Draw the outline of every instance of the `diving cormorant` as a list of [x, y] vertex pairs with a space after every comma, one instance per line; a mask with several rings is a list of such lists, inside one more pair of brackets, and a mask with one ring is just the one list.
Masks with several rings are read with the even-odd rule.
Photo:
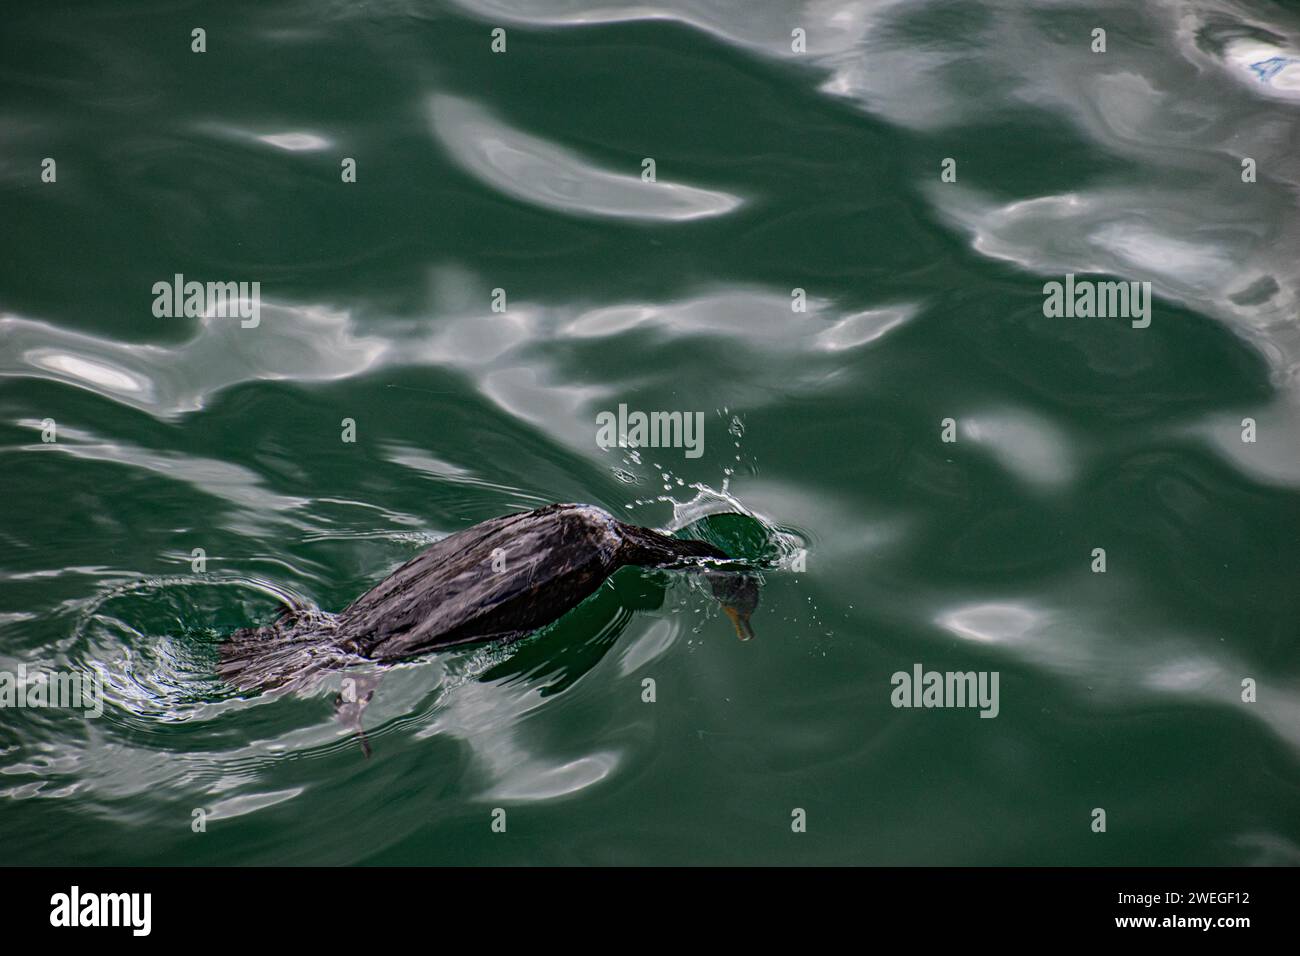
[[516, 640], [554, 621], [591, 595], [615, 570], [627, 565], [662, 568], [702, 565], [713, 590], [743, 641], [753, 636], [748, 617], [757, 604], [758, 588], [752, 576], [707, 567], [707, 559], [727, 559], [727, 555], [708, 542], [678, 539], [619, 521], [598, 506], [556, 503], [528, 512], [498, 517], [452, 534], [414, 557], [335, 616], [305, 609], [286, 609], [273, 624], [240, 630], [221, 646], [218, 673], [241, 688], [268, 688], [300, 683], [324, 671], [366, 661], [389, 662], [410, 658], [436, 648], [489, 640]]

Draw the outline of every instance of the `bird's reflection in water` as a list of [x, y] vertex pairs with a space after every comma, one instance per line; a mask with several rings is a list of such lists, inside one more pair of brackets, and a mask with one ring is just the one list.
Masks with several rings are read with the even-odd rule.
[[[533, 638], [519, 642], [509, 657], [479, 675], [480, 682], [525, 681], [538, 685], [542, 698], [562, 693], [591, 671], [617, 642], [638, 611], [659, 611], [677, 574], [627, 567], [609, 578], [605, 586], [552, 625], [541, 630]], [[761, 578], [756, 571], [703, 569], [686, 573], [701, 576], [743, 642], [755, 637], [749, 620], [758, 604]], [[361, 721], [368, 705], [381, 689], [383, 672], [351, 670], [343, 679], [341, 689], [334, 699], [336, 721], [353, 732], [366, 757], [371, 757], [372, 747]]]

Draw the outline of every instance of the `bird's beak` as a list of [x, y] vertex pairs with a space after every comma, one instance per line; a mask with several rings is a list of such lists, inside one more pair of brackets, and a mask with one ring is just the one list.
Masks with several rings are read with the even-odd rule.
[[754, 637], [754, 633], [750, 623], [750, 616], [748, 612], [744, 612], [732, 607], [723, 605], [723, 609], [735, 627], [737, 635], [741, 641], [748, 641]]

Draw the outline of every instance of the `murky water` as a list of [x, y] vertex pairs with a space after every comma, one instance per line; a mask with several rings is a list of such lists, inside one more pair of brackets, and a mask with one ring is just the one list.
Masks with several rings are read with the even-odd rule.
[[[1269, 2], [1036, 3], [815, 0], [338, 2], [227, 3], [212, 13], [145, 3], [44, 5], [8, 14], [0, 42], [0, 465], [0, 671], [91, 673], [103, 688], [103, 714], [51, 707], [0, 710], [0, 861], [15, 863], [1297, 863], [1300, 859], [1300, 599], [1294, 584], [1299, 555], [1300, 12]], [[332, 713], [341, 675], [304, 694], [239, 693], [214, 675], [219, 639], [293, 601], [335, 612], [429, 543], [479, 520], [553, 501], [589, 501], [639, 524], [714, 537], [764, 567], [755, 639], [744, 643], [692, 575], [628, 568], [556, 625], [518, 645], [462, 648], [382, 670], [366, 717], [371, 759]], [[1044, 283], [1077, 278], [1151, 283], [1150, 322], [1044, 315]], [[703, 414], [703, 450], [598, 446], [596, 416], [620, 408]], [[893, 674], [924, 670], [998, 673], [999, 709], [893, 707]], [[154, 284], [185, 280], [261, 283], [256, 326], [226, 314], [156, 315]]]

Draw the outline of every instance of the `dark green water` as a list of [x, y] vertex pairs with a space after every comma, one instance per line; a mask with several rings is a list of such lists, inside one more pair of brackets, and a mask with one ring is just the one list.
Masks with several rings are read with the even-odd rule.
[[[609, 1], [596, 16], [561, 0], [315, 3], [37, 5], [8, 12], [0, 41], [0, 670], [89, 671], [105, 683], [102, 717], [56, 708], [0, 711], [0, 863], [442, 863], [1293, 864], [1300, 860], [1299, 429], [1295, 398], [1300, 17], [1280, 4], [741, 3]], [[368, 761], [332, 713], [340, 676], [306, 695], [240, 694], [214, 677], [218, 639], [293, 597], [335, 612], [433, 540], [478, 521], [553, 501], [588, 501], [644, 525], [725, 535], [723, 511], [749, 511], [744, 550], [769, 553], [753, 642], [741, 643], [704, 589], [687, 575], [626, 569], [579, 609], [525, 643], [433, 654], [385, 673], [365, 717], [375, 755]], [[1151, 320], [1045, 317], [1043, 284], [1066, 275], [1152, 282]], [[596, 415], [619, 407], [704, 414], [704, 450], [598, 448]], [[893, 708], [891, 674], [924, 669], [999, 673], [999, 711]], [[261, 284], [258, 326], [230, 317], [155, 317], [152, 287], [175, 276]], [[506, 53], [490, 50], [494, 26], [507, 28]]]

